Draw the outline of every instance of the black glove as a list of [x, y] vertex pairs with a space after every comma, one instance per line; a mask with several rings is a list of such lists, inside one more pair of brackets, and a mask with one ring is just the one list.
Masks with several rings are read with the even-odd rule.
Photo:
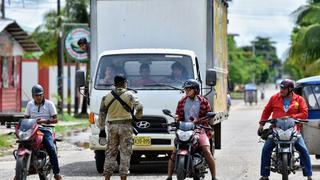
[[102, 130], [100, 130], [99, 137], [106, 138], [106, 133], [104, 129]]
[[259, 128], [257, 132], [258, 136], [261, 136], [263, 131], [263, 128]]

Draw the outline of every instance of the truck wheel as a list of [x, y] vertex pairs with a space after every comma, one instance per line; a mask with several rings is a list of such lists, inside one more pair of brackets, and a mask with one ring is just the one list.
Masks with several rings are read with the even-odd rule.
[[184, 156], [179, 155], [177, 161], [178, 161], [176, 169], [177, 180], [184, 180], [186, 176], [186, 168], [185, 170], [186, 157]]
[[103, 150], [96, 150], [95, 153], [95, 158], [96, 168], [98, 172], [99, 173], [103, 173], [104, 169], [105, 155], [105, 151]]
[[130, 164], [139, 164], [141, 159], [141, 155], [139, 154], [132, 154], [130, 162]]

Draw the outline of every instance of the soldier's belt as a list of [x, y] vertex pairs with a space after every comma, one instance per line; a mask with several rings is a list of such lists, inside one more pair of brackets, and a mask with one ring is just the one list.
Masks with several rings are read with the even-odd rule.
[[113, 121], [108, 121], [109, 124], [124, 124], [131, 123], [131, 120], [117, 120]]

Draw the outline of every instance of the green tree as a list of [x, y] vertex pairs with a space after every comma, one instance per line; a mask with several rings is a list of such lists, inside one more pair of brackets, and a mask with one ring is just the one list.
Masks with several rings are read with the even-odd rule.
[[[291, 37], [291, 45], [290, 49], [289, 56], [285, 65], [285, 70], [289, 73], [296, 78], [300, 78], [306, 76], [319, 75], [320, 61], [320, 0], [311, 0], [308, 5], [302, 6], [293, 13], [296, 17], [296, 26], [293, 30]], [[296, 68], [296, 70], [290, 70], [290, 66]]]
[[[43, 53], [40, 57], [40, 66], [49, 66], [57, 64], [57, 40], [59, 31], [57, 11], [53, 10], [47, 13], [44, 17], [44, 22], [39, 26], [35, 29], [32, 35], [35, 41], [36, 41], [43, 51]], [[82, 0], [76, 1], [70, 0], [66, 0], [66, 6], [62, 10], [61, 16], [62, 22], [83, 23], [89, 23], [89, 14], [88, 12], [89, 0]]]

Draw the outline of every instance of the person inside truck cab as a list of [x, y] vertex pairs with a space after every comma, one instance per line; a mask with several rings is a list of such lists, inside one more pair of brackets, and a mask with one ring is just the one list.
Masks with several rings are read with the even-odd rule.
[[139, 72], [141, 77], [140, 78], [133, 81], [132, 84], [133, 86], [137, 87], [141, 87], [145, 85], [155, 83], [155, 81], [150, 78], [150, 68], [149, 64], [144, 63], [140, 65]]
[[161, 80], [160, 82], [171, 83], [181, 83], [181, 84], [188, 79], [188, 73], [184, 66], [180, 63], [178, 62], [176, 62], [171, 65], [171, 71], [172, 71], [170, 76], [166, 77], [166, 78]]
[[99, 84], [113, 84], [113, 80], [115, 75], [115, 67], [112, 65], [108, 65], [105, 67], [105, 71], [104, 71], [102, 79], [99, 80]]
[[[200, 91], [200, 86], [197, 80], [193, 79], [188, 79], [190, 80], [185, 81], [183, 85], [184, 91], [185, 89], [186, 96], [182, 97], [179, 101], [176, 109], [177, 121], [187, 121], [192, 120], [196, 124], [201, 124], [205, 126], [209, 126], [208, 121], [202, 122], [204, 121], [198, 120], [203, 117], [212, 110], [209, 102], [203, 96], [199, 95]], [[199, 134], [198, 143], [209, 166], [210, 172], [211, 172], [212, 180], [216, 180], [216, 173], [215, 162], [212, 154], [210, 150], [210, 141], [208, 140], [212, 138], [212, 131], [204, 131]], [[174, 168], [174, 164], [176, 156], [176, 150], [175, 147], [168, 162], [168, 176], [166, 180], [172, 180], [172, 177]]]

